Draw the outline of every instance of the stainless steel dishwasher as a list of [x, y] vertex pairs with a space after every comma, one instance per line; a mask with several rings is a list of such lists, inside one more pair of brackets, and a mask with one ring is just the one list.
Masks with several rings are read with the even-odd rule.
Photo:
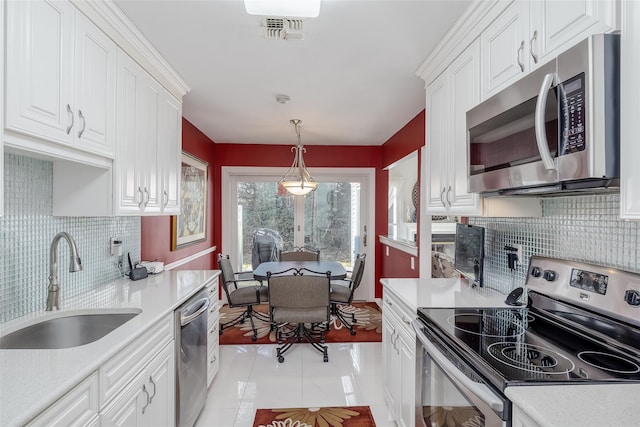
[[175, 311], [177, 364], [176, 383], [176, 426], [183, 427], [193, 427], [204, 405], [207, 395], [207, 316], [209, 300], [205, 289], [192, 297]]

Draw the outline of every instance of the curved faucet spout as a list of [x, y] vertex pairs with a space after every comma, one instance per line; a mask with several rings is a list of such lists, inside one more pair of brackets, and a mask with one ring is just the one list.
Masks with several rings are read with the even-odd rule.
[[66, 232], [59, 232], [53, 238], [50, 249], [50, 267], [48, 293], [46, 311], [51, 311], [54, 309], [59, 309], [59, 295], [60, 285], [57, 276], [57, 249], [59, 241], [63, 238], [68, 241], [70, 252], [70, 264], [69, 271], [72, 272], [82, 271], [83, 267], [78, 252], [76, 242], [70, 234]]

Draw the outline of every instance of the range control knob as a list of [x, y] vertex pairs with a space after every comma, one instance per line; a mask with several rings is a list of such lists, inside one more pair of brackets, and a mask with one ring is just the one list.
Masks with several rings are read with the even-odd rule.
[[541, 269], [538, 267], [533, 266], [531, 270], [531, 276], [536, 277], [536, 278], [541, 276], [542, 274]]
[[624, 298], [626, 303], [632, 306], [640, 306], [640, 293], [636, 290], [626, 290]]
[[543, 277], [545, 280], [550, 282], [555, 280], [556, 278], [556, 272], [551, 270], [545, 270], [543, 274]]

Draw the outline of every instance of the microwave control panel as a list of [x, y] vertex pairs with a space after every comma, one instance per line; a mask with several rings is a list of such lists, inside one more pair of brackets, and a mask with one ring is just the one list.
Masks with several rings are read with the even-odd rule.
[[560, 84], [560, 113], [561, 127], [560, 144], [561, 148], [560, 155], [568, 154], [584, 150], [586, 146], [585, 119], [585, 81], [584, 72]]

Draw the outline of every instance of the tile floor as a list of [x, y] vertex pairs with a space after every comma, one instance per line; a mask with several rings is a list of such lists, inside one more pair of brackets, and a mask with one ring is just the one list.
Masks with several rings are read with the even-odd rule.
[[277, 345], [220, 345], [220, 368], [209, 390], [208, 399], [195, 427], [252, 427], [256, 408], [267, 408], [346, 406], [369, 405], [378, 427], [395, 427], [395, 422], [387, 420], [387, 409], [384, 398], [382, 372], [382, 343], [341, 343], [329, 345], [329, 362], [323, 363], [321, 354], [308, 345], [300, 344], [285, 353], [285, 363], [279, 364], [275, 356]]

